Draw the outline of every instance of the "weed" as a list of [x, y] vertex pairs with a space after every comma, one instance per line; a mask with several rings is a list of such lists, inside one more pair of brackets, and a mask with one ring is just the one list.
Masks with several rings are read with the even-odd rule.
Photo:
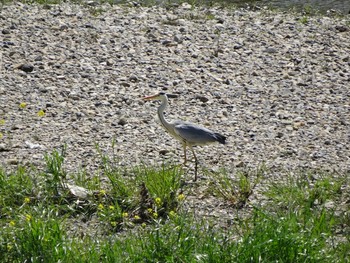
[[304, 25], [308, 24], [309, 20], [310, 19], [306, 16], [304, 16], [300, 18], [299, 21], [300, 23]]
[[[0, 203], [0, 218], [3, 217], [5, 218], [11, 216], [18, 209], [23, 208], [23, 203], [29, 203], [31, 199], [34, 183], [28, 175], [28, 171], [24, 167], [20, 166], [15, 173], [8, 174], [2, 169], [0, 169], [0, 190], [1, 194]], [[29, 202], [27, 201], [29, 197]]]
[[[176, 211], [181, 203], [177, 198], [180, 193], [180, 184], [182, 172], [177, 166], [165, 164], [159, 167], [148, 167], [143, 165], [129, 169], [122, 169], [115, 166], [116, 160], [117, 159], [114, 155], [114, 149], [111, 157], [103, 153], [97, 144], [96, 146], [101, 164], [102, 176], [106, 177], [109, 181], [110, 189], [100, 191], [98, 195], [98, 199], [100, 203], [100, 214], [104, 221], [112, 223], [118, 231], [120, 227], [130, 225], [130, 223], [137, 223], [152, 222], [160, 218], [166, 218], [170, 212]], [[116, 211], [109, 213], [105, 208], [108, 207], [114, 207]], [[116, 145], [112, 142], [112, 150]]]
[[235, 207], [242, 207], [245, 205], [257, 184], [258, 184], [264, 175], [267, 171], [267, 167], [263, 164], [255, 170], [248, 169], [244, 169], [236, 172], [237, 173], [233, 176], [225, 169], [215, 173], [212, 172], [207, 174], [211, 177], [211, 183], [208, 189], [208, 192], [222, 198], [228, 202]]
[[[6, 250], [1, 254], [5, 256], [6, 262], [56, 262], [65, 257], [61, 256], [66, 254], [66, 246], [63, 244], [65, 237], [62, 231], [60, 222], [58, 220], [50, 218], [38, 218], [28, 215], [26, 215], [23, 220], [19, 221], [17, 226], [15, 225], [11, 227], [12, 233], [6, 232], [8, 242], [5, 248], [3, 245], [1, 250]], [[15, 236], [12, 240], [11, 236]]]
[[245, 260], [249, 259], [254, 262], [262, 261], [263, 262], [275, 262], [279, 261], [286, 262], [329, 262], [329, 255], [326, 250], [322, 250], [327, 246], [327, 239], [331, 234], [332, 224], [330, 221], [333, 217], [327, 214], [325, 210], [320, 213], [311, 213], [305, 219], [296, 211], [285, 214], [271, 214], [264, 212], [259, 209], [255, 209], [251, 219], [251, 227], [247, 230], [239, 244], [235, 262], [248, 262]]
[[104, 13], [106, 11], [101, 7], [90, 7], [89, 10], [90, 14], [95, 17], [97, 17]]
[[63, 164], [65, 156], [66, 150], [66, 145], [62, 147], [61, 152], [57, 151], [59, 150], [55, 150], [50, 154], [45, 154], [44, 157], [46, 164], [46, 172], [43, 174], [45, 177], [46, 182], [48, 186], [52, 191], [52, 192], [55, 196], [59, 196], [59, 190], [65, 188], [64, 182], [66, 179], [66, 172], [63, 168]]
[[316, 171], [310, 171], [306, 173], [299, 173], [287, 176], [284, 182], [271, 182], [269, 188], [265, 193], [265, 195], [272, 199], [274, 203], [278, 203], [282, 207], [289, 209], [294, 209], [298, 207], [305, 207], [312, 208], [318, 205], [321, 205], [331, 198], [335, 198], [339, 196], [341, 187], [345, 183], [345, 178], [340, 177], [338, 178], [326, 173], [320, 173]]

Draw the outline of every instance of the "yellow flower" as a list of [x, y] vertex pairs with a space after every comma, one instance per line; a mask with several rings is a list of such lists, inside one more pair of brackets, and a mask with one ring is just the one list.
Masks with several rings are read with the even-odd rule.
[[113, 221], [110, 222], [110, 223], [112, 227], [116, 227], [117, 226], [117, 222]]
[[110, 210], [115, 210], [115, 207], [111, 205], [109, 207]]
[[28, 214], [25, 215], [27, 221], [30, 221], [32, 218], [32, 216]]
[[170, 211], [169, 213], [169, 217], [172, 217], [173, 218], [177, 216], [176, 212], [174, 211]]
[[179, 202], [180, 201], [183, 201], [185, 199], [185, 195], [183, 194], [179, 194], [177, 198]]
[[142, 223], [141, 225], [144, 229], [146, 227], [146, 223]]
[[98, 206], [98, 210], [103, 210], [104, 209], [104, 205], [103, 204], [99, 204]]
[[157, 197], [155, 200], [155, 202], [157, 206], [161, 206], [162, 202], [161, 198]]
[[24, 102], [21, 102], [19, 105], [20, 108], [23, 109], [28, 105]]
[[39, 110], [37, 114], [39, 117], [43, 117], [45, 114], [46, 113], [42, 110]]
[[30, 198], [26, 197], [25, 199], [24, 197], [24, 203], [30, 203], [31, 199], [30, 201]]
[[141, 219], [140, 216], [136, 215], [134, 217], [135, 220], [140, 220]]
[[151, 208], [149, 208], [147, 209], [148, 213], [152, 213], [153, 211], [153, 209]]
[[153, 213], [153, 218], [157, 219], [158, 217], [158, 213], [154, 212], [156, 213]]
[[102, 196], [106, 195], [106, 191], [102, 189], [103, 190], [100, 190], [98, 194], [101, 196]]
[[4, 125], [5, 124], [5, 120], [4, 119], [0, 119], [0, 125]]
[[3, 135], [0, 131], [0, 140], [3, 136]]
[[16, 225], [15, 221], [10, 221], [9, 224], [12, 228], [13, 227]]
[[123, 219], [124, 218], [128, 217], [128, 213], [127, 212], [123, 212], [122, 215]]

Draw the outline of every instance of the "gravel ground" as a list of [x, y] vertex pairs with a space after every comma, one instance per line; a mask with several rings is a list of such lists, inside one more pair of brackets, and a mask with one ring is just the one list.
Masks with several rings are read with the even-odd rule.
[[[197, 148], [197, 154], [203, 167], [210, 169], [244, 167], [256, 167], [263, 162], [273, 171], [289, 171], [296, 168], [334, 170], [341, 173], [350, 171], [350, 40], [349, 17], [306, 17], [296, 14], [260, 10], [256, 11], [239, 9], [193, 8], [186, 4], [167, 10], [161, 7], [91, 6], [64, 4], [57, 6], [26, 5], [17, 3], [1, 7], [0, 15], [0, 122], [0, 164], [9, 168], [25, 163], [43, 164], [43, 154], [67, 144], [66, 166], [69, 171], [76, 171], [78, 167], [85, 167], [90, 174], [98, 168], [95, 143], [106, 153], [111, 154], [112, 140], [116, 140], [115, 152], [119, 158], [119, 165], [136, 165], [142, 162], [160, 164], [164, 158], [182, 162], [182, 146], [163, 131], [156, 118], [157, 102], [145, 103], [140, 98], [163, 90], [180, 95], [178, 99], [170, 100], [171, 108], [167, 110], [167, 119], [180, 119], [200, 124], [228, 136], [228, 145], [213, 145]], [[189, 167], [188, 181], [193, 179], [193, 167]], [[213, 203], [204, 210], [208, 212], [217, 205]], [[41, 109], [45, 116], [37, 116]], [[200, 182], [206, 176], [200, 173]], [[23, 109], [21, 103], [27, 103]]]

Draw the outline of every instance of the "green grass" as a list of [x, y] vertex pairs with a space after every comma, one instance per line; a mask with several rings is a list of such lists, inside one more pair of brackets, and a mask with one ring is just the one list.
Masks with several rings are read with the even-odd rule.
[[[349, 262], [350, 250], [349, 189], [349, 175], [340, 176], [318, 171], [303, 171], [286, 176], [284, 181], [269, 181], [268, 176], [269, 170], [263, 165], [253, 169], [240, 169], [229, 172], [224, 169], [216, 173], [207, 173], [211, 179], [207, 194], [231, 202], [226, 209], [236, 209], [237, 215], [233, 224], [222, 224], [198, 216], [190, 209], [186, 209], [186, 193], [191, 186], [182, 184], [183, 172], [179, 167], [172, 164], [166, 164], [156, 167], [144, 165], [126, 168], [115, 167], [115, 155], [107, 156], [98, 147], [100, 170], [97, 175], [90, 175], [85, 171], [69, 174], [64, 170], [65, 150], [55, 150], [45, 156], [46, 167], [43, 171], [33, 167], [28, 168], [20, 167], [15, 171], [0, 170], [0, 252], [3, 262]], [[251, 193], [256, 191], [262, 180], [269, 186], [262, 194], [267, 201], [252, 209], [244, 210]], [[73, 192], [76, 186], [82, 187], [88, 195], [82, 197]], [[83, 231], [75, 230], [77, 221], [84, 226]]]
[[268, 171], [268, 168], [263, 164], [254, 169], [247, 169], [245, 168], [232, 172], [224, 168], [216, 172], [212, 172], [206, 171], [206, 173], [210, 179], [209, 178], [210, 183], [208, 189], [208, 193], [212, 193], [216, 197], [220, 198], [226, 201], [235, 207], [243, 207], [247, 203], [249, 198], [253, 193], [255, 188], [263, 178]]

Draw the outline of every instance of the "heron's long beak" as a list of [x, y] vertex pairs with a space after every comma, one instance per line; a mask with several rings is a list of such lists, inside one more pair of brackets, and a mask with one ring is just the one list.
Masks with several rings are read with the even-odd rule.
[[156, 94], [156, 95], [144, 97], [143, 100], [147, 101], [150, 100], [155, 100], [159, 98], [159, 94]]
[[[158, 100], [160, 99], [160, 95], [158, 94], [150, 96], [148, 96], [143, 98], [143, 100], [147, 101], [152, 100]], [[178, 96], [174, 94], [167, 94], [165, 95], [169, 98], [177, 98]]]

